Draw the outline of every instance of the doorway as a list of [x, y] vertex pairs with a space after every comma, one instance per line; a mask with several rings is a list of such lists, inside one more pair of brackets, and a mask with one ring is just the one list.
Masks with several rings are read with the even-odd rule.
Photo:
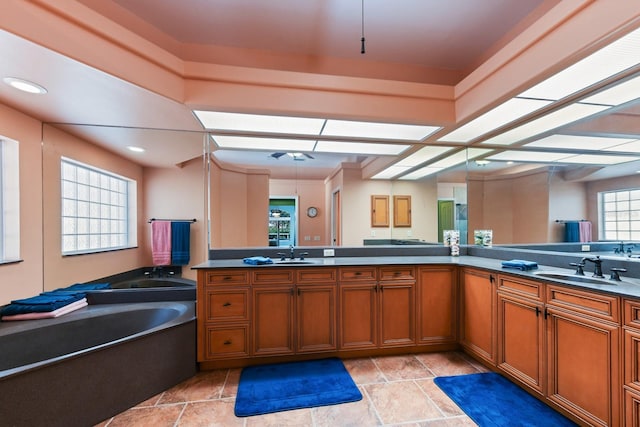
[[438, 242], [443, 244], [443, 230], [451, 230], [455, 229], [455, 200], [438, 200]]
[[333, 246], [340, 246], [341, 244], [341, 199], [340, 190], [336, 190], [332, 195], [331, 210], [331, 241]]
[[269, 246], [282, 247], [297, 246], [297, 197], [271, 197], [269, 201], [268, 226], [268, 236]]

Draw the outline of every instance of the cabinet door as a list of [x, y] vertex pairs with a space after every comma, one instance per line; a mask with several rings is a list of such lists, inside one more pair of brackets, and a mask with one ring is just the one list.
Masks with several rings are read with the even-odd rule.
[[415, 283], [411, 281], [393, 283], [385, 282], [380, 284], [378, 289], [379, 297], [380, 316], [381, 346], [387, 347], [392, 346], [405, 346], [415, 344], [415, 322], [414, 318], [415, 308], [415, 302], [414, 293]]
[[378, 343], [377, 336], [377, 286], [375, 282], [362, 282], [364, 283], [344, 284], [340, 284], [340, 315], [339, 319], [340, 325], [340, 348], [345, 350], [358, 349], [367, 349], [376, 348]]
[[613, 426], [620, 425], [620, 398], [621, 388], [619, 378], [619, 339], [618, 326], [605, 321], [585, 317], [572, 313], [547, 307], [548, 349], [548, 398], [581, 418], [591, 425], [602, 426]]
[[492, 364], [495, 364], [496, 346], [496, 339], [495, 302], [496, 298], [495, 285], [495, 276], [484, 271], [463, 268], [461, 282], [461, 343], [468, 351]]
[[455, 342], [457, 338], [456, 329], [456, 309], [457, 295], [456, 276], [454, 267], [425, 267], [419, 269], [417, 287], [417, 339], [419, 344], [436, 343], [446, 343]]
[[288, 285], [284, 286], [253, 286], [253, 345], [254, 355], [271, 355], [292, 354], [294, 350], [293, 318], [294, 314], [293, 306], [294, 294], [293, 286]]
[[336, 350], [337, 346], [336, 331], [336, 287], [334, 283], [330, 285], [298, 285], [296, 290], [297, 322], [297, 352], [312, 352]]
[[544, 394], [544, 354], [545, 324], [543, 312], [544, 308], [542, 303], [517, 297], [507, 294], [498, 293], [498, 347], [497, 366], [502, 370], [512, 375], [539, 394]]

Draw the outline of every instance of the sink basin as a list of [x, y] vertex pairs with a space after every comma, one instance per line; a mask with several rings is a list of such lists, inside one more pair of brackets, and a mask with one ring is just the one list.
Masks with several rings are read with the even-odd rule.
[[287, 259], [285, 260], [275, 260], [273, 265], [299, 265], [310, 264], [314, 264], [317, 263], [313, 260], [307, 260], [309, 259], [304, 260], [294, 259], [295, 260]]
[[537, 276], [568, 281], [584, 283], [593, 284], [602, 284], [615, 285], [620, 282], [604, 278], [581, 276], [578, 275], [559, 272], [553, 272], [539, 271], [534, 273]]

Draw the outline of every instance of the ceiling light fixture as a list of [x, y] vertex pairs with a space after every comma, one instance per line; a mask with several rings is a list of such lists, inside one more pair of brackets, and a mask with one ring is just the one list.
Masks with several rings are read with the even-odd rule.
[[365, 45], [364, 26], [364, 0], [362, 0], [362, 6], [361, 15], [362, 19], [361, 38], [361, 54], [365, 54]]
[[127, 146], [127, 149], [134, 152], [141, 153], [145, 151], [145, 149], [140, 147], [134, 146]]
[[18, 78], [12, 77], [4, 77], [3, 80], [4, 83], [14, 88], [28, 93], [35, 94], [47, 94], [47, 89], [40, 85], [30, 81]]

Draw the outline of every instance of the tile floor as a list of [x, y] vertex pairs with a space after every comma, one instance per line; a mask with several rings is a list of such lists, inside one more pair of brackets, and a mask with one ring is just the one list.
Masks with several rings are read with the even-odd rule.
[[165, 426], [222, 426], [226, 427], [285, 426], [335, 427], [340, 426], [409, 426], [413, 427], [476, 426], [432, 381], [435, 376], [457, 375], [466, 373], [485, 372], [485, 368], [461, 352], [445, 352], [410, 355], [376, 357], [345, 360], [344, 364], [362, 393], [363, 399], [358, 402], [241, 418], [235, 417], [233, 411], [240, 369], [228, 369], [200, 372], [190, 379], [98, 425], [99, 427], [140, 426], [160, 427]]

